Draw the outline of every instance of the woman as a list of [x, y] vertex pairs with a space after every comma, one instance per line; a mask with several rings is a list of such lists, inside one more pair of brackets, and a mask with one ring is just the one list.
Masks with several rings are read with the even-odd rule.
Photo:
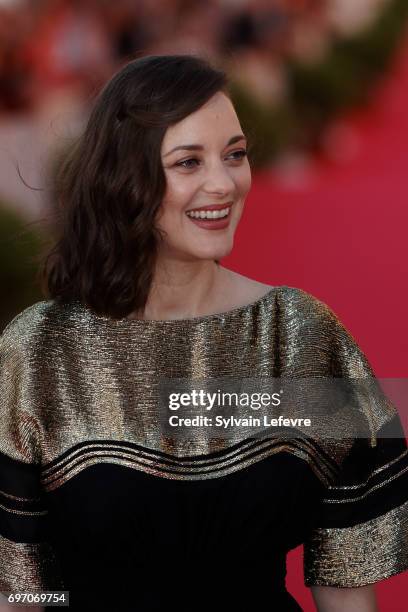
[[69, 590], [70, 609], [159, 610], [258, 610], [267, 607], [280, 612], [302, 609], [285, 589], [286, 552], [304, 542], [306, 584], [311, 587], [319, 611], [371, 612], [377, 609], [371, 584], [408, 568], [406, 447], [397, 412], [379, 392], [367, 408], [356, 392], [351, 407], [370, 424], [370, 438], [350, 439], [349, 430], [336, 440], [313, 437], [290, 427], [275, 435], [255, 436], [238, 425], [218, 434], [209, 427], [171, 429], [168, 408], [162, 409], [163, 388], [174, 392], [178, 381], [188, 384], [280, 378], [287, 381], [313, 377], [374, 378], [369, 363], [336, 315], [323, 303], [299, 288], [265, 285], [224, 268], [218, 261], [229, 253], [251, 181], [245, 137], [229, 97], [226, 75], [196, 56], [148, 56], [129, 63], [111, 79], [98, 98], [85, 131], [62, 169], [57, 184], [61, 218], [58, 238], [43, 267], [48, 299], [34, 304], [15, 317], [3, 332], [1, 343], [1, 426], [2, 454], [1, 591]]

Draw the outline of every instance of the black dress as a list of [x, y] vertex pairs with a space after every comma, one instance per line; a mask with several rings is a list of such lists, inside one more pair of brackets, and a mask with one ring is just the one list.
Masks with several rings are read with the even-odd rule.
[[[38, 302], [16, 316], [1, 334], [0, 423], [0, 592], [69, 591], [70, 610], [161, 611], [168, 609], [252, 611], [264, 609], [265, 599], [276, 612], [302, 610], [285, 588], [286, 553], [303, 542], [305, 584], [351, 587], [372, 583], [408, 569], [408, 463], [406, 442], [395, 407], [376, 389], [372, 397], [355, 393], [336, 414], [343, 436], [290, 427], [258, 429], [239, 419], [229, 426], [215, 424], [215, 408], [203, 410], [213, 424], [169, 426], [170, 415], [175, 420], [198, 412], [185, 406], [169, 410], [169, 389], [235, 381], [254, 381], [319, 379], [375, 379], [370, 365], [353, 338], [328, 306], [301, 289], [281, 285], [251, 304], [224, 313], [184, 320], [115, 320], [94, 313], [77, 301], [61, 305], [53, 300]], [[369, 436], [354, 436], [353, 415], [368, 426]]]

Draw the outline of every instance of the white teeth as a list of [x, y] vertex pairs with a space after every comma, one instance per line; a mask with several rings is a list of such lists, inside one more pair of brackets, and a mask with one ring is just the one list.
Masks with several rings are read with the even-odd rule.
[[197, 211], [186, 211], [187, 216], [198, 219], [217, 219], [221, 218], [226, 217], [229, 213], [230, 208], [226, 208], [221, 210]]

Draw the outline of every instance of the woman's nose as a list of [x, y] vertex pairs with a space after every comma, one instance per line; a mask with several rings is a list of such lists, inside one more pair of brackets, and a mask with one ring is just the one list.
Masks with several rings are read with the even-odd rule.
[[207, 172], [204, 183], [204, 189], [207, 193], [223, 195], [231, 193], [235, 188], [235, 183], [227, 168], [226, 168], [221, 164], [216, 166], [212, 166]]

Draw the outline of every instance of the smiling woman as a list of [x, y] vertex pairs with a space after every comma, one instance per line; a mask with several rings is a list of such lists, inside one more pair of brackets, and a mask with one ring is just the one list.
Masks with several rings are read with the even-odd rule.
[[355, 341], [328, 306], [300, 288], [266, 285], [224, 268], [218, 261], [230, 252], [251, 182], [246, 139], [229, 96], [226, 75], [197, 56], [145, 56], [124, 66], [101, 91], [84, 132], [61, 169], [58, 182], [59, 223], [56, 243], [44, 259], [45, 299], [23, 310], [7, 325], [0, 340], [0, 592], [69, 591], [70, 611], [99, 610], [158, 612], [175, 609], [181, 612], [272, 610], [291, 612], [301, 609], [285, 587], [286, 553], [304, 543], [305, 583], [312, 588], [320, 611], [374, 612], [375, 600], [370, 584], [408, 569], [408, 454], [397, 411], [378, 390], [367, 397], [350, 392], [336, 415], [342, 436], [333, 438], [334, 419], [324, 412], [321, 421], [329, 426], [324, 435], [299, 428], [280, 405], [276, 428], [261, 437], [250, 434], [240, 406], [227, 426], [212, 427], [212, 415], [228, 417], [230, 413], [213, 409], [207, 419], [197, 419], [198, 431], [189, 419], [181, 433], [167, 421], [173, 413], [163, 412], [162, 382], [175, 394], [182, 380], [190, 388], [206, 390], [210, 381], [257, 397], [259, 379], [374, 378], [371, 367]]
[[[233, 246], [233, 237], [241, 216], [245, 200], [251, 185], [251, 173], [245, 149], [246, 138], [240, 131], [240, 124], [230, 99], [222, 92], [218, 92], [196, 111], [169, 128], [164, 136], [162, 145], [164, 170], [166, 178], [166, 190], [157, 223], [165, 238], [159, 249], [159, 259], [179, 259], [219, 260], [228, 254]], [[196, 152], [196, 156], [186, 159], [185, 149]], [[179, 144], [194, 139], [197, 144]], [[187, 167], [181, 165], [187, 162], [195, 162]]]
[[[228, 94], [227, 76], [197, 56], [150, 56], [131, 62], [115, 75], [102, 91], [91, 114], [86, 131], [73, 148], [57, 177], [58, 216], [56, 226], [59, 232], [54, 247], [45, 258], [42, 277], [45, 292], [59, 300], [78, 299], [86, 303], [94, 312], [117, 318], [181, 316], [172, 306], [188, 289], [192, 299], [187, 314], [199, 314], [209, 309], [226, 308], [259, 295], [269, 287], [220, 268], [218, 261], [232, 250], [234, 233], [243, 209], [245, 198], [251, 186], [251, 174], [246, 147], [247, 142]], [[218, 287], [227, 281], [234, 291], [227, 299]], [[179, 285], [177, 299], [174, 299], [175, 277]]]

